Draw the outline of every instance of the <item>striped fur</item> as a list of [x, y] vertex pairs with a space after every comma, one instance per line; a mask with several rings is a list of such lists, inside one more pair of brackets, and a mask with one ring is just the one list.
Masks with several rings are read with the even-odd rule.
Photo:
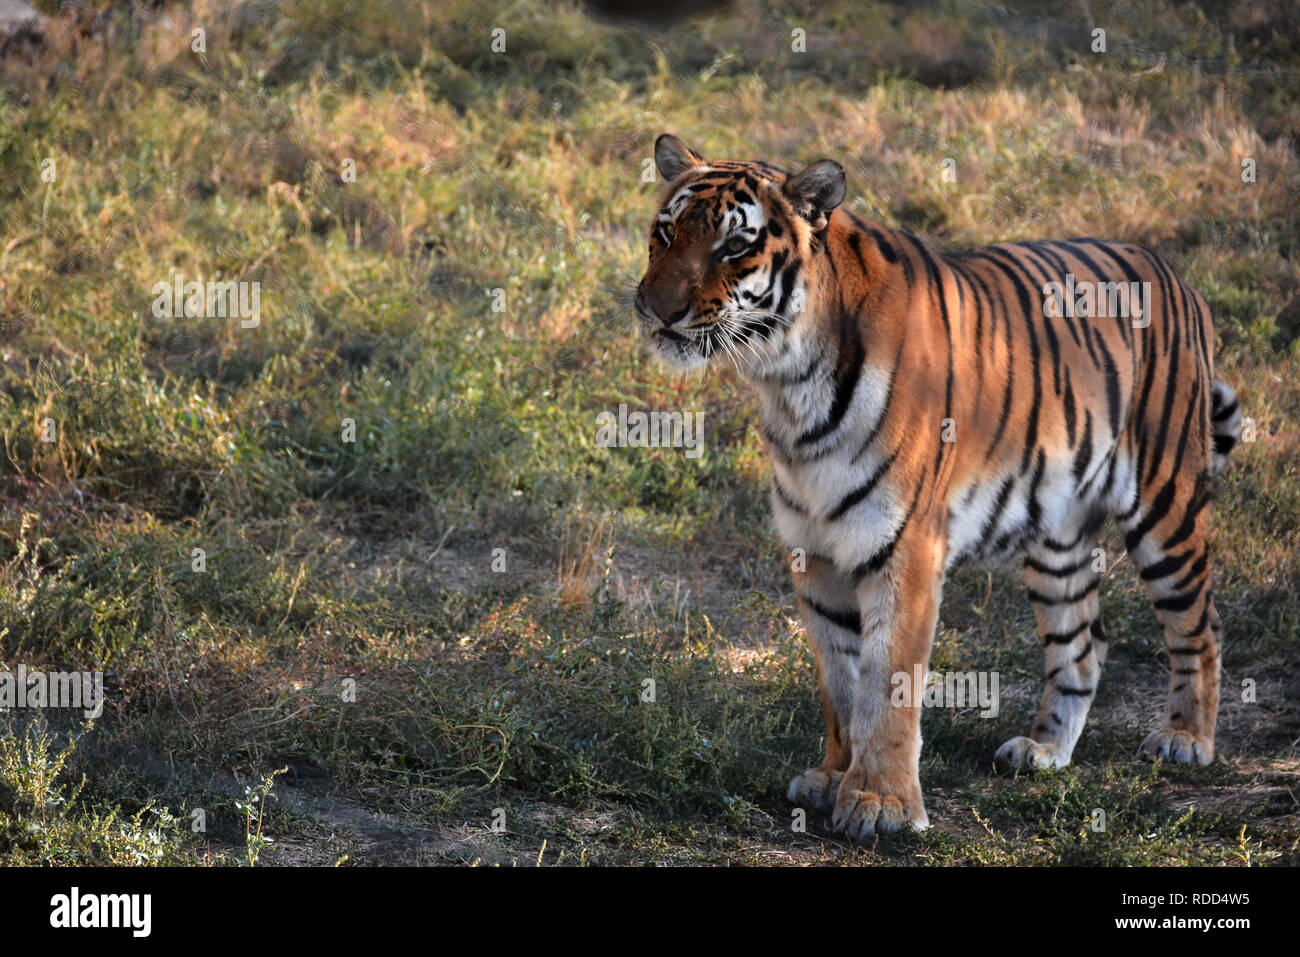
[[[1046, 692], [1029, 734], [1006, 741], [995, 757], [1023, 768], [1068, 765], [1095, 691], [1109, 642], [1099, 615], [1098, 530], [1108, 518], [1118, 523], [1165, 632], [1173, 666], [1163, 724], [1142, 743], [1143, 756], [1203, 765], [1213, 758], [1219, 675], [1220, 620], [1214, 608], [1206, 546], [1211, 478], [1236, 440], [1241, 416], [1233, 389], [1214, 378], [1212, 322], [1207, 304], [1154, 253], [1138, 245], [1091, 239], [1008, 243], [941, 255], [916, 238], [838, 208], [846, 189], [842, 169], [825, 159], [794, 176], [762, 162], [706, 162], [669, 135], [656, 143], [656, 163], [669, 185], [651, 232], [649, 266], [637, 290], [636, 311], [657, 356], [677, 368], [699, 368], [721, 355], [754, 383], [772, 474], [772, 504], [777, 531], [807, 562], [794, 573], [798, 601], [817, 664], [828, 738], [825, 761], [791, 781], [790, 800], [831, 815], [834, 829], [860, 841], [880, 832], [928, 823], [919, 784], [920, 708], [891, 705], [891, 677], [928, 666], [945, 572], [962, 562], [1019, 560], [1046, 651]], [[1069, 277], [1077, 283], [1151, 283], [1145, 318], [1047, 313], [1044, 289]]]

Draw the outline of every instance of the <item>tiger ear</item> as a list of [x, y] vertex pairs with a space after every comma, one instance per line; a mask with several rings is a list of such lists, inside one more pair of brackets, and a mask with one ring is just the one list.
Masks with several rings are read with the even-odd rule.
[[691, 167], [703, 164], [703, 159], [688, 148], [677, 138], [671, 134], [666, 133], [659, 136], [655, 143], [654, 153], [656, 166], [661, 176], [668, 181], [674, 180]]
[[825, 227], [828, 214], [842, 202], [846, 193], [845, 173], [839, 164], [831, 160], [823, 159], [813, 163], [785, 182], [783, 190], [801, 216], [809, 221], [816, 230]]

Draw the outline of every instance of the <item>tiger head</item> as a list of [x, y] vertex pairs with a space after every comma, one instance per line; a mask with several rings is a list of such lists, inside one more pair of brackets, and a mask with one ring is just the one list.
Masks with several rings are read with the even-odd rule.
[[729, 355], [742, 371], [761, 367], [780, 353], [784, 339], [800, 327], [814, 284], [814, 271], [807, 268], [833, 211], [845, 197], [845, 175], [840, 165], [827, 159], [816, 162], [794, 175], [760, 162], [706, 162], [673, 135], [663, 134], [654, 144], [657, 171], [670, 185], [650, 231], [648, 268], [638, 285], [633, 308], [657, 356], [666, 363], [681, 369], [702, 368], [714, 355]]

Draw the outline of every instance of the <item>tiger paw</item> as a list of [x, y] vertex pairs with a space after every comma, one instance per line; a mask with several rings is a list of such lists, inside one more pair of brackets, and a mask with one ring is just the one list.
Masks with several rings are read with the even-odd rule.
[[791, 780], [787, 793], [787, 800], [794, 805], [825, 815], [830, 815], [835, 805], [836, 798], [843, 775], [840, 771], [827, 772], [819, 767], [805, 771]]
[[1034, 770], [1066, 767], [1070, 762], [1070, 757], [1061, 753], [1057, 744], [1038, 742], [1028, 737], [1020, 736], [1006, 741], [996, 752], [994, 759], [997, 764], [1016, 770]]
[[1187, 731], [1164, 728], [1150, 734], [1144, 741], [1139, 750], [1140, 758], [1151, 761], [1160, 760], [1177, 763], [1203, 766], [1208, 764], [1213, 760], [1215, 751], [1213, 741], [1208, 741]]
[[890, 833], [909, 827], [915, 830], [923, 830], [929, 826], [928, 817], [920, 798], [909, 801], [891, 795], [842, 786], [837, 798], [832, 819], [832, 830], [856, 842], [865, 842], [878, 835]]

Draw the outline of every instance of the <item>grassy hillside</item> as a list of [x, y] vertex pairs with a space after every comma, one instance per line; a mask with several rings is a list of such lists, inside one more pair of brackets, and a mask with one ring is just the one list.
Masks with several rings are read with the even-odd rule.
[[[1300, 156], [1300, 23], [1285, 0], [866, 3], [745, 2], [667, 28], [598, 20], [565, 3], [199, 2], [128, 10], [47, 2], [41, 41], [11, 40], [0, 62], [0, 667], [105, 671], [109, 699], [98, 721], [60, 711], [0, 713], [0, 863], [743, 863], [1054, 864], [1297, 863], [1300, 717]], [[1015, 573], [959, 572], [949, 581], [933, 668], [1001, 672], [1002, 710], [927, 712], [922, 777], [933, 829], [863, 849], [847, 847], [815, 819], [799, 834], [782, 796], [788, 778], [820, 757], [823, 725], [781, 550], [769, 526], [765, 464], [746, 387], [729, 369], [680, 378], [643, 357], [628, 310], [659, 185], [644, 178], [655, 135], [668, 129], [715, 158], [762, 158], [788, 167], [829, 155], [849, 170], [849, 208], [952, 247], [995, 240], [1094, 234], [1151, 244], [1208, 297], [1217, 317], [1219, 375], [1235, 385], [1255, 429], [1219, 482], [1214, 539], [1225, 641], [1219, 760], [1207, 769], [1148, 768], [1134, 754], [1162, 708], [1168, 664], [1154, 615], [1115, 536], [1102, 601], [1114, 648], [1073, 768], [1030, 778], [992, 773], [996, 745], [1027, 727], [1041, 691], [1041, 644]], [[597, 414], [617, 407], [702, 411], [707, 453], [597, 447]], [[156, 317], [153, 288], [175, 276], [260, 282], [260, 320]]]

